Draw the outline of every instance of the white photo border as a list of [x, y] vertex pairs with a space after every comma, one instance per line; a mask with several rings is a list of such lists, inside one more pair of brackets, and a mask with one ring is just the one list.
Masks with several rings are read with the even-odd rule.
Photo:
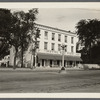
[[[15, 2], [17, 3], [13, 2], [1, 2], [0, 4], [0, 8], [10, 8], [8, 9], [14, 8], [18, 8], [16, 7], [21, 8], [33, 8], [31, 7], [38, 8], [85, 8], [96, 9], [100, 9], [100, 2], [41, 2], [43, 3], [39, 2]], [[0, 93], [0, 98], [100, 98], [100, 93]]]

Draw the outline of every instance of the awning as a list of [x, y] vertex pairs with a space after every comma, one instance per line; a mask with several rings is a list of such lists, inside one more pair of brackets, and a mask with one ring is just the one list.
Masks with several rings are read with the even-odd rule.
[[76, 56], [65, 56], [65, 60], [70, 61], [82, 61], [82, 59], [80, 57]]
[[[62, 55], [58, 54], [53, 54], [41, 53], [36, 54], [38, 55], [38, 59], [46, 59], [49, 60], [47, 59], [52, 60], [62, 60]], [[70, 61], [82, 61], [82, 59], [81, 58], [77, 56], [73, 56], [65, 55], [64, 58], [65, 60]]]

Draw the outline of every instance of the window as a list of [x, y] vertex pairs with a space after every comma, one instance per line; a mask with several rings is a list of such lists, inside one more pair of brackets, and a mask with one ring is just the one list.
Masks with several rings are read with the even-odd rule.
[[71, 46], [71, 52], [75, 51], [74, 50], [74, 46]]
[[44, 34], [46, 35], [44, 37], [46, 38], [44, 39], [48, 39], [48, 32], [46, 30]]
[[67, 46], [66, 44], [65, 51], [66, 53], [67, 51]]
[[44, 49], [47, 50], [47, 44], [49, 43], [45, 42], [44, 43]]
[[52, 40], [55, 40], [55, 33], [52, 33]]
[[51, 49], [51, 50], [55, 50], [54, 49], [55, 44], [53, 43], [52, 42]]
[[67, 42], [67, 36], [65, 36], [65, 42]]
[[61, 34], [58, 34], [58, 41], [61, 41]]
[[62, 50], [61, 49], [61, 44], [58, 44], [58, 51]]
[[71, 42], [73, 45], [74, 41], [74, 38], [72, 36], [71, 38]]

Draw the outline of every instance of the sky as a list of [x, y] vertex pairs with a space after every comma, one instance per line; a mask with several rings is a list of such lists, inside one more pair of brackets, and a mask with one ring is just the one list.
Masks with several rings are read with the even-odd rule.
[[[76, 28], [75, 27], [78, 22], [82, 19], [96, 19], [100, 20], [100, 9], [96, 9], [92, 8], [94, 9], [90, 8], [91, 9], [87, 8], [38, 8], [39, 14], [38, 12], [36, 23], [44, 25], [53, 27], [61, 29], [68, 31], [75, 32]], [[25, 11], [29, 10], [28, 8], [26, 9], [12, 9], [12, 11], [20, 10], [24, 10]]]
[[99, 20], [100, 20], [100, 10], [98, 9], [90, 9], [80, 8], [82, 9], [78, 8], [73, 8], [75, 9], [71, 8], [43, 8], [39, 9], [39, 14], [37, 16], [37, 21], [36, 21], [37, 23], [45, 25], [50, 26], [57, 28], [63, 29], [69, 31], [69, 30], [73, 32], [77, 29], [75, 27], [78, 22], [82, 19], [95, 19], [95, 18]]

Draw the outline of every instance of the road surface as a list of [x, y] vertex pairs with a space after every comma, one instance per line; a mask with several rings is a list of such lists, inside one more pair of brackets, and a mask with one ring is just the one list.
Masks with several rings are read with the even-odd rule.
[[93, 93], [100, 93], [100, 70], [83, 70], [79, 71], [75, 70], [67, 70], [67, 73], [65, 74], [61, 74], [60, 75], [59, 70], [28, 70], [15, 70], [11, 69], [7, 70], [3, 69], [4, 70], [0, 70], [0, 93], [81, 93], [79, 92], [86, 93], [86, 92]]

